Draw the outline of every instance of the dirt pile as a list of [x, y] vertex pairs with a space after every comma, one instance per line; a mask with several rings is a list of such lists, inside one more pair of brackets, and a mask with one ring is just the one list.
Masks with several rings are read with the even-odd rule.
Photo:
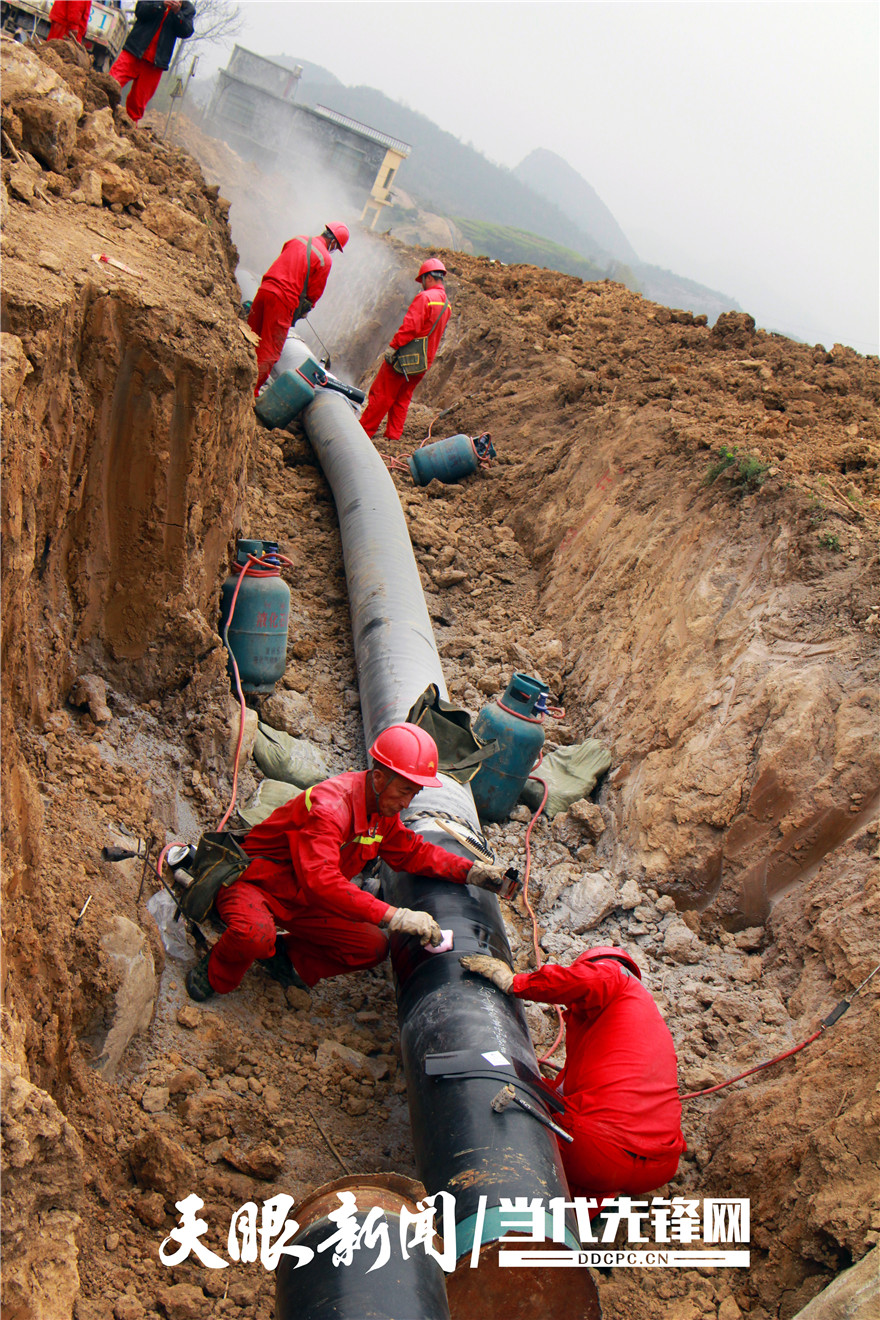
[[[232, 1212], [281, 1190], [298, 1197], [348, 1167], [413, 1172], [390, 986], [383, 970], [287, 994], [256, 969], [238, 993], [197, 1008], [184, 995], [185, 963], [167, 954], [145, 903], [157, 886], [140, 859], [106, 863], [100, 848], [125, 838], [196, 839], [229, 800], [233, 714], [216, 626], [219, 584], [234, 534], [273, 537], [293, 561], [289, 666], [271, 706], [273, 722], [317, 743], [334, 773], [364, 763], [342, 564], [332, 499], [303, 437], [256, 428], [250, 401], [256, 365], [239, 317], [224, 197], [243, 184], [218, 146], [209, 185], [191, 160], [115, 114], [112, 88], [50, 50], [32, 54], [0, 42], [4, 74], [3, 392], [4, 1092], [4, 1305], [42, 1318], [270, 1316], [272, 1283], [259, 1266], [162, 1265], [157, 1248], [180, 1219], [174, 1203], [193, 1192], [204, 1201], [205, 1245], [225, 1258]], [[879, 363], [789, 342], [732, 316], [711, 328], [624, 290], [444, 252], [456, 312], [443, 352], [416, 397], [401, 454], [429, 435], [491, 431], [500, 456], [491, 469], [457, 486], [418, 489], [396, 472], [451, 693], [475, 712], [518, 668], [539, 673], [565, 701], [566, 718], [547, 732], [557, 744], [598, 737], [612, 750], [612, 769], [588, 806], [536, 827], [534, 881], [545, 951], [565, 961], [585, 942], [621, 941], [636, 952], [677, 1040], [685, 1088], [707, 1085], [794, 1045], [870, 971], [878, 942], [876, 686]], [[752, 1198], [752, 1269], [723, 1275], [650, 1270], [600, 1281], [606, 1317], [789, 1317], [879, 1238], [870, 1174], [876, 1154], [876, 981], [832, 1030], [794, 1061], [687, 1109], [688, 1154], [671, 1193]], [[418, 253], [362, 235], [334, 268], [323, 325], [352, 372], [368, 378], [410, 294]], [[108, 1041], [136, 992], [156, 1000], [152, 1024], [108, 1067]], [[524, 819], [490, 830], [500, 855], [521, 862]], [[519, 967], [534, 959], [523, 912], [509, 909], [509, 933]], [[530, 1018], [537, 1042], [549, 1045], [555, 1021], [536, 1008]], [[40, 108], [52, 95], [60, 106], [54, 139]], [[248, 763], [240, 790], [245, 798], [260, 777]]]

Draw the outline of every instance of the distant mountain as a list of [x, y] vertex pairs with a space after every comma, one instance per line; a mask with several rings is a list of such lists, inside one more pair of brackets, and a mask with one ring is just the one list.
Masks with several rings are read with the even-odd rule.
[[593, 236], [585, 232], [554, 204], [535, 192], [506, 169], [496, 165], [427, 118], [371, 88], [321, 84], [303, 76], [298, 99], [302, 104], [325, 105], [410, 144], [413, 152], [400, 169], [399, 184], [427, 209], [448, 216], [464, 216], [475, 220], [509, 226], [539, 234], [587, 257], [608, 256]]
[[[736, 302], [722, 294], [667, 271], [640, 262], [616, 220], [588, 182], [560, 157], [543, 148], [533, 152], [514, 171], [498, 166], [423, 115], [368, 86], [347, 87], [324, 67], [286, 55], [274, 59], [288, 67], [303, 66], [296, 101], [309, 106], [324, 105], [411, 145], [413, 151], [400, 168], [397, 182], [422, 211], [449, 222], [475, 252], [505, 261], [523, 261], [596, 279], [609, 278], [621, 281], [655, 301], [715, 317], [723, 310], [741, 310]], [[412, 211], [394, 216], [395, 235], [400, 221], [415, 219]]]
[[619, 260], [627, 263], [638, 262], [638, 255], [610, 211], [589, 183], [560, 156], [544, 148], [538, 148], [530, 153], [513, 171], [515, 177], [559, 207], [562, 212], [584, 232], [593, 236], [603, 250]]
[[[292, 70], [297, 67], [302, 67], [303, 73], [299, 85], [301, 89], [308, 85], [314, 85], [342, 87], [342, 82], [333, 73], [322, 66], [315, 64], [286, 55], [272, 57], [274, 62]], [[298, 95], [297, 100], [303, 100], [302, 96]]]
[[706, 314], [713, 321], [723, 311], [741, 311], [739, 304], [727, 295], [656, 266], [641, 262], [616, 220], [588, 182], [562, 158], [547, 149], [536, 149], [515, 170], [516, 175], [557, 206], [569, 219], [601, 240], [606, 251], [626, 263], [643, 295], [664, 305]]
[[636, 279], [639, 289], [645, 297], [668, 307], [686, 309], [698, 314], [706, 314], [712, 323], [722, 311], [743, 311], [739, 303], [728, 295], [712, 289], [662, 268], [637, 261], [629, 266]]

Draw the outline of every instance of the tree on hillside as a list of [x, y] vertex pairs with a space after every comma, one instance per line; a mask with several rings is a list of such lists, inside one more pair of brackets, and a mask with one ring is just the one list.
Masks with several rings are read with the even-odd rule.
[[241, 30], [244, 19], [241, 6], [229, 0], [197, 0], [197, 6], [194, 35], [190, 38], [177, 43], [168, 74], [179, 74], [181, 66], [210, 45], [236, 37]]

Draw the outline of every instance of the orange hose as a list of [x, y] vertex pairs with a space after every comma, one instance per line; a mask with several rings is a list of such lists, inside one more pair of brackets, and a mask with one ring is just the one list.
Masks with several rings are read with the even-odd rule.
[[[536, 967], [540, 969], [544, 961], [541, 953], [536, 915], [529, 899], [528, 892], [531, 864], [531, 849], [530, 842], [532, 830], [546, 803], [549, 793], [549, 785], [537, 775], [532, 774], [528, 777], [543, 785], [544, 791], [540, 805], [533, 815], [526, 832], [525, 843], [525, 852], [526, 856], [523, 887], [523, 900], [531, 920]], [[565, 1026], [562, 1010], [556, 1005], [556, 1011], [559, 1023], [559, 1030], [551, 1046], [544, 1055], [539, 1056], [538, 1062], [543, 1063], [552, 1056], [563, 1039]], [[542, 751], [535, 768], [539, 767], [543, 759]]]

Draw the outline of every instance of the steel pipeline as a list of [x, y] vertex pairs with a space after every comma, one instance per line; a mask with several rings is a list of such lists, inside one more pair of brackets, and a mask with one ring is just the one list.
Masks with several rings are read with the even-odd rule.
[[[413, 939], [394, 936], [392, 946], [402, 1051], [418, 1173], [429, 1193], [445, 1190], [455, 1194], [458, 1267], [447, 1283], [452, 1316], [532, 1320], [537, 1304], [588, 1318], [600, 1315], [594, 1285], [585, 1269], [500, 1269], [497, 1264], [498, 1241], [506, 1231], [500, 1210], [502, 1198], [538, 1198], [546, 1208], [552, 1198], [568, 1199], [569, 1193], [555, 1137], [528, 1114], [513, 1106], [496, 1116], [490, 1106], [499, 1086], [518, 1072], [538, 1076], [537, 1062], [520, 1003], [462, 970], [457, 959], [466, 951], [486, 950], [512, 964], [499, 903], [485, 891], [382, 869], [383, 895], [393, 904], [431, 911], [441, 926], [454, 930], [454, 952], [428, 955]], [[340, 524], [366, 745], [386, 726], [401, 719], [430, 682], [445, 696], [447, 691], [403, 511], [390, 474], [347, 403], [339, 396], [319, 396], [303, 413], [306, 431], [332, 490]], [[420, 813], [442, 810], [478, 828], [479, 824], [470, 789], [445, 778], [442, 789], [422, 791], [413, 807], [421, 814], [410, 826], [434, 842], [463, 855], [466, 851]], [[467, 1055], [449, 1064], [459, 1076], [428, 1075], [429, 1055]], [[565, 1247], [578, 1246], [570, 1220]], [[483, 1064], [481, 1069], [463, 1066], [469, 1060]]]

